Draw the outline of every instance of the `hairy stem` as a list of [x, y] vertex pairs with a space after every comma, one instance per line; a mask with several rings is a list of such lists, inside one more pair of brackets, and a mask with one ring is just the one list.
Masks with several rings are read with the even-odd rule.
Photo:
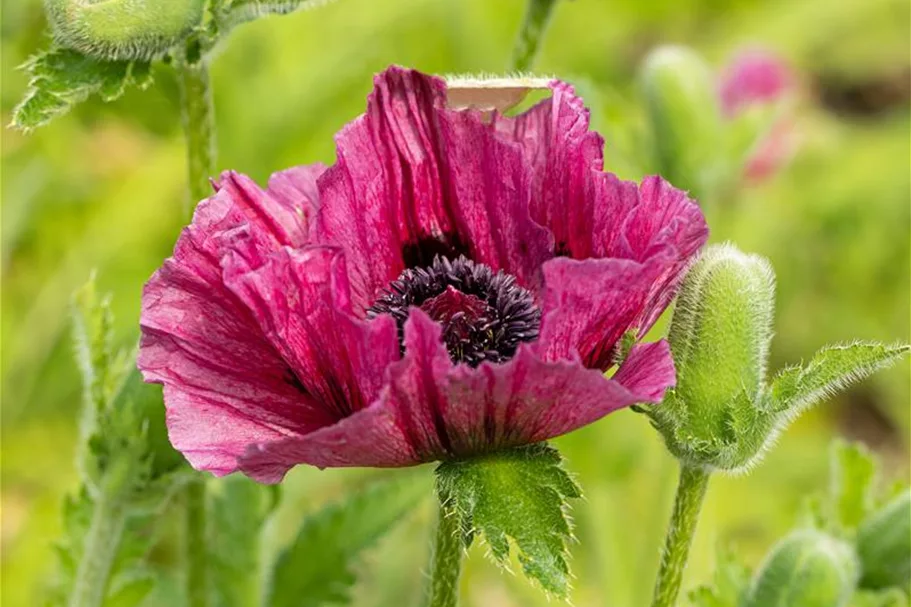
[[[199, 58], [197, 61], [181, 65], [179, 75], [182, 124], [186, 138], [190, 200], [193, 205], [211, 194], [211, 190], [208, 180], [215, 172], [215, 131], [213, 102], [209, 82], [208, 68], [205, 58]], [[188, 218], [192, 215], [193, 206], [187, 206], [184, 215]]]
[[458, 588], [462, 565], [463, 552], [460, 527], [457, 514], [441, 502], [439, 510], [437, 526], [431, 558], [431, 579], [427, 607], [456, 607], [459, 601]]
[[69, 607], [99, 607], [103, 605], [113, 564], [118, 551], [126, 520], [126, 513], [119, 494], [108, 494], [103, 490], [95, 500], [93, 516], [85, 538], [82, 557], [80, 561], [68, 603]]
[[702, 468], [681, 463], [680, 476], [671, 519], [666, 537], [652, 603], [652, 607], [674, 607], [679, 592], [683, 574], [709, 480], [710, 473]]
[[183, 536], [184, 543], [183, 547], [185, 576], [185, 588], [188, 607], [207, 607], [209, 602], [206, 539], [206, 505], [205, 480], [201, 477], [192, 480], [186, 488], [184, 499], [185, 514]]
[[[216, 152], [213, 101], [211, 94], [207, 61], [202, 53], [199, 41], [191, 40], [187, 44], [185, 59], [179, 66], [181, 117], [187, 145], [188, 181], [191, 204], [185, 207], [184, 217], [189, 220], [196, 203], [210, 195], [211, 191], [208, 180], [214, 173]], [[185, 489], [184, 500], [184, 544], [185, 590], [188, 607], [207, 607], [209, 603], [206, 536], [206, 487], [204, 478], [200, 476], [191, 481]]]
[[528, 5], [523, 23], [515, 42], [511, 66], [512, 70], [521, 72], [530, 70], [537, 54], [541, 40], [548, 24], [553, 8], [558, 0], [528, 0]]

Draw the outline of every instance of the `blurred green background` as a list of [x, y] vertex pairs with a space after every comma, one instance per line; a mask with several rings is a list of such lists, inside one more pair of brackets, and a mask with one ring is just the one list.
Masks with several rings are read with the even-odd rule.
[[[575, 81], [587, 95], [595, 125], [607, 139], [607, 168], [631, 179], [652, 172], [635, 74], [643, 55], [659, 43], [692, 44], [718, 69], [740, 46], [761, 44], [780, 53], [799, 71], [805, 95], [793, 123], [802, 145], [789, 168], [708, 212], [714, 241], [732, 240], [743, 249], [770, 257], [778, 274], [777, 319], [771, 367], [801, 360], [825, 343], [853, 338], [909, 341], [911, 202], [909, 135], [911, 5], [905, 0], [655, 0], [579, 0], [560, 2], [536, 69]], [[52, 543], [60, 528], [60, 498], [77, 483], [73, 457], [81, 385], [71, 355], [67, 309], [71, 292], [97, 267], [101, 289], [113, 292], [118, 334], [124, 345], [136, 339], [140, 287], [171, 249], [178, 233], [185, 186], [185, 168], [173, 73], [161, 67], [151, 91], [133, 91], [109, 106], [94, 100], [31, 135], [2, 131], [2, 573], [4, 607], [37, 606], [54, 567]], [[332, 134], [363, 109], [373, 73], [394, 62], [433, 72], [498, 72], [506, 66], [525, 4], [519, 0], [342, 0], [322, 9], [245, 24], [233, 34], [213, 65], [220, 168], [235, 168], [264, 182], [270, 172], [295, 164], [333, 160]], [[909, 366], [906, 361], [798, 420], [752, 476], [713, 480], [684, 587], [709, 580], [717, 545], [731, 545], [752, 564], [793, 524], [800, 501], [827, 485], [827, 446], [835, 434], [863, 440], [884, 456], [891, 477], [908, 476], [909, 420]], [[676, 466], [644, 419], [625, 410], [557, 442], [588, 495], [573, 511], [580, 543], [573, 545], [574, 605], [637, 607], [648, 603], [674, 486]], [[355, 604], [376, 607], [413, 603], [423, 580], [432, 512], [429, 501], [394, 531], [364, 558]], [[39, 0], [2, 0], [2, 121], [6, 124], [27, 83], [16, 67], [47, 42]], [[475, 545], [463, 583], [466, 607], [545, 605], [547, 600], [520, 576], [502, 575]], [[293, 527], [301, 516], [373, 474], [365, 471], [318, 471], [300, 468], [290, 473], [276, 527]], [[151, 556], [166, 565], [172, 557], [165, 551]]]

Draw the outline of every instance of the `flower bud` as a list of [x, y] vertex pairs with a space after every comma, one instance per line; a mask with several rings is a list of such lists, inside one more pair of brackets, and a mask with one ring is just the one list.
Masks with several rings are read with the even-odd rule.
[[759, 452], [770, 430], [771, 420], [762, 407], [766, 361], [771, 337], [771, 327], [774, 305], [774, 274], [766, 260], [758, 256], [745, 254], [730, 245], [717, 245], [707, 249], [689, 272], [682, 286], [671, 325], [669, 339], [677, 373], [677, 386], [666, 397], [663, 403], [648, 410], [658, 428], [664, 435], [670, 450], [680, 458], [697, 465], [729, 469], [744, 466]]
[[719, 169], [724, 153], [722, 119], [717, 97], [714, 77], [709, 67], [695, 52], [683, 47], [663, 47], [654, 51], [646, 58], [640, 76], [652, 129], [652, 137], [660, 173], [671, 182], [694, 193], [696, 198], [701, 198], [713, 189], [719, 179]]
[[768, 555], [753, 579], [742, 604], [745, 607], [842, 607], [848, 604], [854, 590], [858, 573], [856, 558], [848, 544], [815, 530], [802, 530], [793, 533], [779, 542]]
[[45, 9], [55, 41], [63, 47], [74, 49], [86, 55], [107, 60], [146, 60], [162, 53], [182, 40], [196, 27], [202, 23], [205, 0], [108, 0], [104, 2], [93, 0], [45, 0]]
[[911, 576], [911, 488], [898, 495], [880, 509], [869, 516], [858, 527], [856, 542], [862, 570], [861, 587], [871, 589], [882, 589], [894, 586], [906, 587]]

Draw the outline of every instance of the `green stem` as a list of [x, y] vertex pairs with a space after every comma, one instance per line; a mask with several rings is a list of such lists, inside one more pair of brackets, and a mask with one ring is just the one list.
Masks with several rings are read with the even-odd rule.
[[113, 564], [118, 551], [126, 520], [126, 515], [119, 494], [109, 495], [102, 490], [95, 500], [93, 516], [85, 538], [82, 557], [79, 564], [68, 603], [69, 607], [99, 607], [103, 605]]
[[184, 543], [183, 550], [185, 558], [185, 587], [188, 607], [208, 607], [208, 583], [206, 537], [206, 505], [205, 482], [203, 478], [192, 479], [186, 488], [184, 501], [185, 511], [183, 538]]
[[456, 607], [458, 603], [458, 588], [462, 565], [463, 550], [461, 538], [461, 531], [457, 514], [441, 502], [439, 510], [437, 526], [431, 559], [431, 577], [428, 607]]
[[[211, 189], [208, 180], [214, 175], [216, 150], [213, 101], [210, 86], [207, 59], [203, 54], [201, 42], [194, 38], [187, 40], [186, 55], [178, 68], [179, 72], [181, 115], [187, 148], [189, 194], [193, 205], [185, 208], [184, 216], [188, 220], [196, 203], [210, 195]], [[207, 607], [209, 603], [206, 536], [206, 488], [204, 478], [200, 477], [191, 481], [185, 489], [184, 502], [185, 511], [183, 536], [184, 542], [185, 591], [188, 607]]]
[[[204, 57], [200, 57], [195, 62], [182, 64], [179, 68], [179, 75], [182, 125], [186, 136], [190, 200], [193, 205], [212, 194], [208, 179], [214, 176], [215, 166], [215, 131], [213, 102], [209, 82], [208, 66]], [[188, 219], [192, 213], [192, 207], [187, 207], [184, 214]]]
[[682, 463], [672, 516], [666, 537], [652, 603], [652, 607], [673, 607], [678, 596], [686, 563], [710, 476], [709, 472], [702, 468]]
[[512, 70], [522, 72], [530, 70], [533, 64], [539, 48], [540, 42], [549, 21], [553, 8], [557, 0], [529, 0], [524, 20], [514, 46], [512, 62]]

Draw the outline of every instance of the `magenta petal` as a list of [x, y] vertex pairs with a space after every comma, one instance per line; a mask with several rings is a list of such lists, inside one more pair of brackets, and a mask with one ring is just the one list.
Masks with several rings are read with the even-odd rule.
[[252, 311], [263, 333], [291, 368], [302, 389], [337, 420], [363, 408], [377, 397], [383, 381], [385, 367], [399, 358], [399, 344], [394, 320], [387, 315], [370, 322], [355, 318], [351, 313], [350, 292], [344, 258], [338, 249], [311, 247], [299, 250], [285, 248], [276, 252], [260, 268], [249, 268], [242, 256], [233, 256], [226, 261], [225, 283]]
[[377, 402], [334, 425], [306, 435], [251, 447], [241, 460], [241, 470], [260, 482], [277, 482], [296, 464], [305, 463], [321, 467], [350, 466], [402, 467], [439, 459], [475, 455], [552, 438], [593, 422], [618, 409], [637, 403], [659, 402], [665, 390], [674, 384], [674, 367], [665, 341], [635, 346], [613, 378], [608, 379], [598, 371], [584, 368], [578, 361], [545, 362], [536, 356], [530, 347], [521, 347], [517, 356], [504, 364], [483, 364], [477, 368], [452, 364], [441, 344], [439, 327], [419, 309], [414, 309], [406, 327], [406, 356], [390, 367], [389, 384]]
[[323, 467], [344, 467], [357, 466], [394, 467], [411, 465], [446, 457], [452, 453], [444, 419], [446, 374], [453, 366], [441, 339], [441, 328], [419, 309], [413, 309], [405, 328], [405, 354], [402, 360], [389, 366], [387, 384], [376, 402], [333, 425], [306, 436], [251, 448], [241, 464], [245, 473], [263, 482], [277, 482], [291, 466], [302, 463]]
[[137, 363], [147, 381], [163, 383], [170, 440], [195, 467], [223, 474], [236, 469], [235, 459], [250, 442], [263, 442], [310, 431], [333, 421], [303, 395], [288, 375], [288, 365], [266, 339], [247, 307], [223, 285], [219, 263], [225, 243], [243, 221], [244, 211], [235, 204], [230, 189], [225, 188], [198, 206], [193, 223], [183, 231], [172, 255], [152, 277], [143, 291], [141, 319], [142, 337]]
[[278, 483], [288, 471], [296, 465], [304, 463], [322, 468], [331, 467], [404, 467], [421, 463], [399, 426], [395, 414], [382, 402], [377, 402], [332, 425], [304, 436], [249, 446], [239, 463], [241, 470], [255, 480], [265, 483]]
[[287, 209], [300, 215], [303, 221], [303, 231], [307, 232], [309, 225], [319, 208], [319, 194], [317, 184], [317, 180], [325, 171], [327, 167], [321, 163], [317, 163], [310, 165], [298, 166], [274, 173], [270, 177], [266, 193]]
[[543, 268], [545, 288], [543, 292], [541, 337], [534, 347], [547, 360], [572, 359], [579, 356], [586, 367], [604, 370], [612, 363], [614, 345], [625, 332], [636, 325], [654, 284], [667, 264], [666, 257], [656, 257], [643, 263], [628, 259], [596, 259], [576, 260], [565, 258], [556, 258], [546, 263]]
[[613, 246], [604, 252], [611, 257], [623, 257], [641, 261], [661, 259], [664, 265], [659, 275], [654, 280], [641, 315], [637, 322], [640, 338], [648, 331], [676, 294], [687, 268], [708, 238], [709, 231], [704, 217], [697, 204], [682, 191], [675, 188], [659, 176], [652, 176], [644, 179], [638, 189], [637, 203], [625, 218], [620, 231], [621, 237], [613, 242]]
[[749, 105], [773, 102], [795, 88], [796, 84], [794, 75], [791, 69], [782, 58], [769, 51], [760, 49], [752, 49], [741, 52], [725, 69], [720, 79], [719, 94], [724, 112], [728, 117], [733, 116]]
[[549, 249], [548, 234], [533, 223], [528, 214], [528, 169], [516, 147], [498, 137], [491, 126], [483, 124], [479, 113], [458, 113], [445, 108], [445, 84], [441, 79], [394, 67], [377, 76], [366, 114], [348, 125], [337, 137], [337, 162], [319, 180], [321, 206], [313, 232], [317, 244], [336, 245], [344, 250], [352, 275], [352, 295], [358, 309], [366, 309], [383, 289], [407, 267], [430, 264], [437, 253], [453, 258], [460, 253], [528, 280]]
[[268, 192], [264, 192], [250, 177], [231, 171], [225, 171], [217, 185], [219, 192], [225, 192], [232, 199], [234, 206], [240, 213], [239, 219], [249, 226], [251, 231], [260, 239], [269, 242], [272, 250], [282, 245], [301, 246], [307, 242], [307, 225], [303, 206], [297, 207], [286, 200], [279, 202]]
[[533, 219], [553, 232], [556, 253], [581, 259], [593, 255], [593, 224], [596, 212], [593, 185], [594, 176], [603, 169], [603, 140], [599, 134], [589, 130], [589, 111], [570, 85], [555, 80], [551, 85], [553, 95], [517, 117], [496, 116], [496, 127], [501, 134], [521, 145], [527, 162], [532, 169], [533, 179], [530, 209]]

